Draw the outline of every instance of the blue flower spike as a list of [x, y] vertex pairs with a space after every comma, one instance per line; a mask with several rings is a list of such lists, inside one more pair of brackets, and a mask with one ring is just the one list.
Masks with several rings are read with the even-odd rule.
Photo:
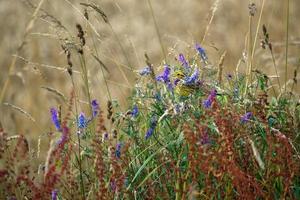
[[252, 112], [247, 112], [246, 114], [241, 117], [241, 123], [244, 124], [250, 121], [253, 116]]
[[196, 44], [195, 47], [199, 55], [204, 62], [207, 63], [208, 59], [207, 55], [206, 54], [205, 49], [203, 48], [198, 44]]
[[86, 117], [85, 117], [84, 113], [80, 113], [80, 115], [78, 117], [78, 128], [83, 129], [86, 127], [87, 123]]
[[131, 113], [132, 117], [136, 118], [138, 116], [139, 112], [137, 105], [134, 105], [134, 106]]
[[60, 121], [58, 117], [58, 113], [56, 109], [55, 108], [51, 108], [50, 110], [51, 116], [52, 121], [55, 127], [58, 131], [61, 131], [61, 125]]
[[100, 109], [99, 104], [95, 98], [94, 101], [93, 99], [91, 103], [92, 109], [92, 116], [93, 118], [96, 117]]

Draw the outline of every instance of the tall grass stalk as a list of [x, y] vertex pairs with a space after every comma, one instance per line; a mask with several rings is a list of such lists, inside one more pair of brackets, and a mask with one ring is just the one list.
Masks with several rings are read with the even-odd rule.
[[165, 50], [163, 46], [163, 44], [160, 32], [158, 26], [154, 13], [152, 5], [151, 0], [147, 0], [151, 14], [154, 24], [157, 36], [158, 37], [161, 49], [165, 62], [168, 63]]
[[108, 24], [113, 34], [117, 41], [118, 45], [119, 45], [124, 56], [126, 60], [127, 64], [127, 65], [130, 69], [132, 73], [133, 72], [133, 68], [130, 62], [127, 54], [118, 35], [113, 28], [113, 27], [109, 21]]
[[201, 43], [203, 46], [203, 42], [204, 43], [209, 30], [210, 26], [211, 25], [215, 15], [216, 11], [217, 11], [220, 0], [216, 0], [213, 5], [211, 9], [212, 10], [211, 15], [211, 16], [205, 30], [205, 32], [202, 39]]
[[[101, 71], [103, 80], [104, 80], [108, 96], [108, 99], [111, 100], [112, 100], [111, 95], [111, 94], [108, 84], [107, 80], [105, 76], [103, 66], [100, 66]], [[95, 37], [91, 36], [93, 41], [93, 44], [97, 58], [99, 58], [98, 50], [97, 49], [94, 38]]]
[[79, 55], [81, 70], [82, 68], [82, 77], [84, 82], [86, 93], [88, 98], [89, 106], [89, 110], [90, 114], [92, 114], [91, 97], [90, 89], [88, 79], [88, 72], [85, 59], [84, 56], [85, 55]]
[[[82, 163], [81, 156], [81, 141], [80, 137], [78, 123], [79, 125], [78, 118], [79, 114], [78, 112], [77, 95], [75, 85], [74, 79], [72, 75], [70, 75], [73, 88], [74, 96], [75, 114], [76, 118], [77, 134], [76, 132], [78, 144], [78, 160], [77, 158], [79, 170], [80, 182], [80, 186], [82, 197], [82, 199], [85, 199], [85, 193], [83, 177]], [[92, 115], [92, 112], [91, 113]]]
[[247, 49], [248, 53], [247, 60], [247, 70], [246, 83], [244, 95], [245, 96], [247, 95], [249, 83], [250, 85], [252, 81], [252, 57], [248, 56], [251, 55], [252, 55], [253, 47], [252, 39], [253, 21], [253, 16], [249, 14], [248, 31]]
[[288, 48], [289, 38], [289, 14], [290, 4], [290, 0], [286, 0], [286, 5], [287, 3], [286, 8], [286, 38], [285, 51], [286, 49], [285, 55], [286, 53], [285, 58], [285, 83], [284, 92], [286, 92], [287, 83], [288, 79], [287, 81], [288, 67], [288, 54], [289, 46]]

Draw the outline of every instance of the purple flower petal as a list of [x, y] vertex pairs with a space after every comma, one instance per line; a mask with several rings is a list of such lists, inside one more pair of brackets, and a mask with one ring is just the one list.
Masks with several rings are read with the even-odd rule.
[[198, 52], [198, 53], [203, 61], [205, 62], [209, 59], [208, 58], [204, 49], [205, 48], [203, 48], [198, 44], [196, 44], [195, 47]]
[[56, 109], [55, 108], [51, 108], [50, 110], [51, 114], [51, 118], [53, 123], [58, 131], [62, 130], [61, 129], [61, 127], [60, 120], [58, 118], [58, 113]]
[[247, 112], [246, 114], [241, 117], [241, 123], [243, 123], [243, 124], [249, 121], [250, 121], [250, 120], [253, 116], [254, 115], [250, 112]]
[[99, 105], [96, 99], [94, 100], [92, 100], [91, 104], [92, 108], [92, 112], [94, 112], [92, 114], [94, 118], [98, 113], [100, 109], [99, 106]]

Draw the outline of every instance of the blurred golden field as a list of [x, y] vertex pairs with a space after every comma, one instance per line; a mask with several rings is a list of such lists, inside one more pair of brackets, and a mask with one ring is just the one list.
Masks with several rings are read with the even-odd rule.
[[[76, 24], [81, 24], [84, 30], [87, 45], [84, 49], [92, 98], [100, 99], [102, 107], [106, 107], [107, 93], [101, 67], [97, 61], [92, 55], [97, 55], [109, 70], [105, 74], [113, 99], [119, 99], [122, 109], [126, 109], [126, 101], [131, 87], [134, 87], [135, 76], [129, 65], [135, 70], [139, 69], [146, 65], [144, 61], [144, 55], [146, 51], [155, 66], [159, 66], [163, 57], [159, 40], [147, 0], [96, 0], [92, 1], [84, 0], [53, 0], [49, 1], [27, 0], [0, 0], [1, 29], [0, 36], [0, 64], [1, 68], [0, 81], [0, 91], [3, 90], [5, 82], [10, 79], [0, 109], [0, 121], [2, 125], [9, 134], [22, 133], [26, 136], [31, 136], [35, 137], [51, 130], [49, 111], [51, 107], [65, 104], [58, 96], [42, 87], [54, 88], [68, 98], [72, 87], [70, 77], [66, 71], [67, 59], [60, 45], [73, 40], [78, 42]], [[248, 7], [249, 1], [243, 0], [151, 0], [154, 13], [164, 49], [169, 54], [168, 59], [175, 64], [175, 57], [180, 53], [188, 54], [192, 51], [196, 42], [200, 43], [207, 51], [211, 63], [218, 63], [220, 56], [226, 51], [224, 74], [235, 70], [238, 62], [246, 51], [246, 38], [249, 27], [249, 12]], [[284, 83], [285, 49], [286, 33], [286, 0], [266, 0], [261, 21], [268, 29], [273, 47], [282, 86]], [[296, 0], [290, 0], [290, 10], [288, 66], [289, 71], [288, 79], [292, 79], [294, 69], [299, 65], [298, 60], [300, 56], [300, 29], [298, 23], [300, 16], [300, 2]], [[275, 75], [274, 69], [270, 53], [260, 47], [260, 40], [263, 36], [260, 26], [254, 59], [254, 68], [264, 72], [271, 76]], [[81, 105], [84, 110], [86, 101], [81, 76], [74, 71], [80, 71], [80, 63], [75, 52], [71, 52], [77, 94], [82, 101]], [[108, 17], [109, 24], [104, 22], [100, 15], [91, 8], [79, 4], [92, 2], [96, 3]], [[256, 4], [257, 10], [253, 22], [253, 32], [255, 33], [260, 12], [262, 8], [262, 0], [250, 1]], [[27, 116], [21, 112], [8, 105], [14, 105], [27, 112]], [[84, 19], [84, 11], [85, 7], [89, 16], [89, 20]], [[241, 72], [245, 71], [246, 65], [242, 63], [239, 68]], [[35, 8], [42, 1], [40, 10]], [[205, 33], [207, 34], [202, 43]], [[20, 46], [25, 39], [24, 45]], [[9, 71], [11, 65], [13, 70]]]

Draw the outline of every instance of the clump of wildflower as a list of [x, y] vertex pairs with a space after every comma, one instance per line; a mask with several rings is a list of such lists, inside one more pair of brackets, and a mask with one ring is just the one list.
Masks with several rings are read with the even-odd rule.
[[205, 62], [207, 62], [208, 58], [204, 49], [205, 48], [203, 48], [198, 44], [196, 44], [195, 47], [202, 60]]
[[241, 117], [241, 123], [243, 123], [243, 124], [249, 121], [250, 121], [250, 120], [253, 116], [254, 115], [250, 112], [247, 112], [246, 114]]
[[166, 64], [163, 72], [163, 73], [157, 76], [156, 79], [157, 81], [164, 82], [169, 90], [173, 90], [174, 89], [172, 84], [170, 80], [170, 74], [171, 70], [169, 66], [167, 65]]
[[150, 122], [150, 126], [145, 135], [145, 138], [146, 140], [152, 136], [157, 125], [157, 121], [156, 117], [152, 117]]
[[210, 93], [210, 94], [206, 100], [204, 100], [203, 105], [206, 109], [210, 108], [213, 102], [214, 101], [217, 94], [217, 92], [214, 88]]
[[62, 130], [61, 129], [61, 125], [60, 121], [58, 117], [58, 113], [56, 109], [55, 108], [51, 108], [50, 110], [51, 114], [51, 118], [53, 123], [58, 131]]
[[132, 117], [134, 117], [134, 118], [138, 116], [139, 111], [137, 105], [134, 105], [134, 106], [131, 113]]
[[192, 75], [188, 77], [184, 80], [184, 84], [188, 85], [192, 85], [195, 84], [199, 77], [199, 72], [198, 68], [196, 68]]
[[92, 109], [92, 117], [96, 117], [100, 109], [99, 106], [99, 104], [96, 99], [94, 101], [93, 99], [91, 103]]
[[156, 79], [158, 81], [164, 82], [165, 83], [169, 83], [170, 81], [170, 76], [169, 78], [171, 70], [169, 66], [167, 64], [166, 66], [165, 64], [163, 73], [157, 76]]
[[151, 74], [151, 68], [148, 66], [146, 66], [146, 67], [140, 70], [139, 70], [138, 74], [139, 72], [139, 75], [144, 76]]
[[87, 123], [86, 117], [85, 117], [84, 113], [80, 113], [80, 115], [78, 117], [78, 128], [82, 129], [86, 127]]
[[116, 149], [115, 154], [117, 158], [120, 158], [121, 156], [121, 148], [122, 146], [120, 142], [119, 141], [116, 145]]
[[186, 69], [190, 69], [190, 67], [188, 63], [183, 54], [180, 53], [178, 57], [178, 59], [181, 63], [184, 68]]
[[51, 196], [51, 200], [57, 200], [58, 191], [59, 190], [55, 189], [53, 191], [52, 189]]

